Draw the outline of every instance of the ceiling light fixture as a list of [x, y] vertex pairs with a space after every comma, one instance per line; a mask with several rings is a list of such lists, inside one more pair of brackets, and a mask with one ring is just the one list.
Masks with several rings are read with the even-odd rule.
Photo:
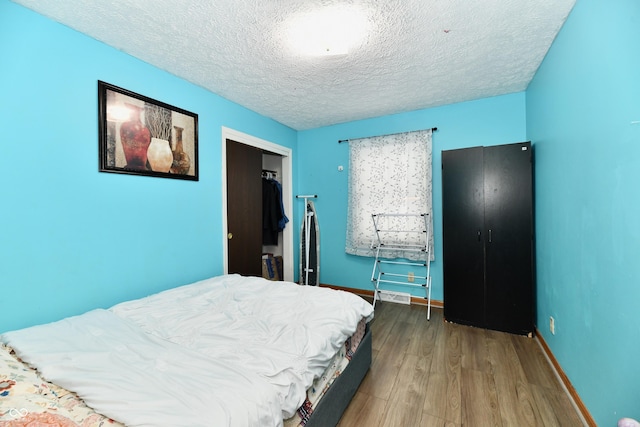
[[287, 31], [288, 40], [293, 49], [306, 55], [323, 56], [345, 55], [352, 49], [357, 47], [365, 38], [369, 29], [369, 23], [363, 10], [352, 5], [336, 5], [313, 11], [293, 15], [289, 21]]

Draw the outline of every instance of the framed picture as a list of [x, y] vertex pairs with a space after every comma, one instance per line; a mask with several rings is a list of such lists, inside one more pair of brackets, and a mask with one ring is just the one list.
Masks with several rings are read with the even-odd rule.
[[198, 181], [198, 115], [98, 80], [99, 124], [99, 171], [104, 172], [130, 174]]

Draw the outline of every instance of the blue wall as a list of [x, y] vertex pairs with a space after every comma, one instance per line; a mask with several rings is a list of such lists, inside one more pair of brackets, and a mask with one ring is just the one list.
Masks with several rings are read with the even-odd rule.
[[[222, 273], [221, 125], [292, 148], [296, 142], [296, 132], [284, 126], [8, 1], [0, 0], [0, 125], [1, 133], [0, 282], [2, 298], [0, 332], [57, 319], [214, 275]], [[97, 83], [98, 79], [199, 114], [200, 178], [198, 182], [104, 173], [98, 173], [98, 136]]]
[[[349, 151], [348, 143], [339, 144], [337, 140], [403, 132], [438, 127], [433, 136], [433, 190], [435, 253], [435, 260], [432, 265], [432, 299], [443, 300], [442, 274], [441, 154], [442, 150], [484, 145], [494, 145], [525, 141], [526, 136], [525, 115], [525, 93], [508, 95], [348, 123], [299, 132], [297, 172], [299, 189], [306, 194], [319, 194], [315, 202], [321, 231], [321, 282], [333, 285], [372, 290], [371, 277], [372, 259], [345, 254]], [[424, 297], [424, 291], [408, 288], [415, 295]], [[344, 172], [337, 171], [340, 165], [344, 166]]]
[[[621, 416], [640, 417], [640, 204], [640, 10], [638, 0], [579, 0], [527, 90], [527, 137], [535, 142], [536, 170], [536, 193], [538, 328], [597, 423], [602, 426], [613, 426]], [[556, 324], [556, 335], [549, 333], [549, 316], [554, 316]]]
[[[638, 313], [640, 266], [640, 200], [638, 196], [640, 135], [640, 113], [640, 62], [637, 45], [640, 38], [640, 4], [635, 0], [579, 0], [527, 92], [297, 132], [5, 0], [0, 0], [0, 122], [2, 151], [0, 225], [0, 287], [3, 301], [0, 331], [45, 322], [222, 273], [221, 126], [226, 126], [294, 149], [294, 194], [319, 194], [316, 202], [322, 233], [321, 282], [370, 290], [371, 260], [344, 254], [349, 146], [336, 140], [438, 127], [433, 139], [433, 188], [436, 258], [433, 268], [434, 299], [442, 299], [441, 150], [532, 140], [535, 146], [538, 301], [538, 328], [599, 425], [612, 425], [622, 416], [640, 417], [640, 364], [640, 317]], [[102, 80], [199, 114], [200, 182], [98, 173], [97, 80]], [[296, 202], [293, 226], [299, 229], [301, 206]], [[556, 335], [548, 333], [548, 316], [556, 318]]]

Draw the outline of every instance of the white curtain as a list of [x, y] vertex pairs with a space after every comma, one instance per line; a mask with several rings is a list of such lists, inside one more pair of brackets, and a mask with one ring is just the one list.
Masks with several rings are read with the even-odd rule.
[[[432, 181], [432, 130], [426, 130], [382, 136], [349, 140], [350, 153], [349, 166], [348, 212], [346, 246], [346, 252], [350, 254], [369, 257], [376, 256], [371, 246], [375, 234], [372, 214], [420, 214], [427, 213], [430, 230], [429, 244], [431, 257], [433, 260]], [[424, 241], [424, 237], [414, 233], [393, 237], [401, 240], [392, 243], [403, 244], [415, 244], [417, 239]], [[424, 259], [424, 255], [408, 252], [384, 253], [386, 258]], [[411, 221], [398, 216], [393, 225], [397, 230], [415, 226], [402, 221]]]

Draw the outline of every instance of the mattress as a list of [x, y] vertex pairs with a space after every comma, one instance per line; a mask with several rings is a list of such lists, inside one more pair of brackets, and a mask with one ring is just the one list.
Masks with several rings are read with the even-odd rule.
[[359, 346], [365, 334], [366, 328], [366, 322], [364, 318], [359, 324], [356, 331], [352, 336], [348, 338], [344, 344], [331, 360], [322, 375], [314, 380], [312, 385], [307, 391], [305, 399], [303, 403], [298, 409], [295, 414], [284, 422], [284, 427], [290, 427], [305, 426], [315, 411], [320, 401], [328, 391], [335, 381], [347, 368]]
[[282, 419], [290, 418], [304, 402], [307, 389], [311, 387], [315, 378], [319, 378], [346, 340], [355, 333], [361, 320], [370, 321], [373, 316], [373, 307], [362, 298], [351, 293], [325, 288], [298, 285], [291, 282], [275, 282], [257, 277], [246, 277], [234, 274], [216, 277], [166, 291], [144, 298], [119, 304], [110, 309], [113, 313], [134, 323], [148, 333], [230, 364], [238, 364], [248, 367], [276, 388], [283, 410]]
[[[12, 349], [4, 345], [0, 345], [0, 427], [29, 427], [34, 425], [67, 427], [72, 426], [95, 427], [125, 427], [124, 425], [96, 412], [74, 393], [41, 378], [39, 374], [16, 357]], [[364, 335], [366, 326], [363, 320], [354, 335], [348, 339], [331, 361], [324, 373], [313, 384], [307, 391], [307, 396], [303, 404], [296, 412], [294, 416], [284, 421], [284, 427], [305, 426], [318, 407], [319, 402], [336, 380], [347, 368]]]
[[[187, 385], [196, 384], [194, 390], [177, 387], [172, 392], [181, 407], [194, 407], [188, 398], [195, 390], [204, 395], [211, 378], [198, 378], [198, 372], [217, 371], [209, 363], [235, 372], [242, 384], [230, 402], [223, 401], [235, 392], [213, 398], [221, 398], [220, 411], [231, 411], [243, 389], [259, 390], [246, 404], [255, 415], [269, 413], [269, 420], [249, 419], [234, 423], [228, 419], [227, 425], [282, 425], [282, 420], [287, 418], [287, 425], [304, 425], [320, 398], [346, 366], [362, 335], [365, 325], [373, 316], [372, 306], [359, 297], [345, 292], [228, 274], [114, 306], [109, 310], [98, 310], [73, 325], [71, 329], [84, 329], [89, 335], [110, 337], [103, 348], [94, 348], [92, 357], [82, 355], [84, 339], [79, 337], [47, 342], [47, 337], [58, 334], [69, 335], [69, 330], [42, 329], [28, 340], [19, 334], [17, 340], [11, 333], [2, 335], [2, 341], [17, 345], [18, 355], [38, 368], [47, 379], [53, 379], [58, 386], [42, 381], [33, 370], [24, 366], [4, 349], [0, 374], [0, 426], [17, 426], [29, 416], [57, 416], [79, 425], [118, 425], [108, 415], [132, 425], [131, 418], [122, 418], [121, 407], [103, 407], [103, 401], [123, 400], [118, 390], [118, 399], [113, 399], [115, 384], [109, 384], [109, 375], [101, 375], [113, 368], [102, 364], [94, 374], [106, 381], [106, 388], [93, 396], [94, 380], [85, 381], [78, 390], [78, 379], [87, 375], [83, 370], [96, 368], [73, 362], [81, 370], [66, 378], [57, 374], [68, 369], [69, 363], [62, 358], [52, 363], [50, 352], [64, 353], [77, 350], [76, 360], [89, 362], [97, 357], [109, 360], [128, 346], [145, 349], [136, 358], [147, 359], [147, 370], [161, 368], [165, 371], [175, 365], [191, 366], [197, 378], [189, 378]], [[144, 406], [144, 395], [126, 397]], [[161, 418], [170, 425], [177, 422], [161, 412]], [[124, 373], [125, 377], [146, 368], [133, 365], [134, 372]], [[213, 414], [208, 419], [223, 420], [224, 414]], [[130, 333], [129, 342], [122, 343], [121, 337]], [[235, 411], [248, 412], [243, 403]], [[227, 390], [228, 383], [212, 387]], [[147, 419], [147, 425], [164, 425]], [[80, 397], [59, 386], [79, 392]], [[152, 400], [163, 401], [163, 396], [154, 396]], [[102, 415], [93, 411], [89, 406], [96, 408]]]
[[3, 334], [1, 339], [13, 349], [21, 360], [37, 369], [42, 377], [68, 390], [74, 391], [85, 403], [96, 411], [129, 426], [151, 427], [208, 426], [214, 419], [216, 424], [233, 427], [260, 426], [282, 426], [282, 420], [279, 399], [274, 389], [256, 374], [237, 365], [216, 360], [145, 333], [134, 325], [108, 311], [99, 309], [59, 321]]

